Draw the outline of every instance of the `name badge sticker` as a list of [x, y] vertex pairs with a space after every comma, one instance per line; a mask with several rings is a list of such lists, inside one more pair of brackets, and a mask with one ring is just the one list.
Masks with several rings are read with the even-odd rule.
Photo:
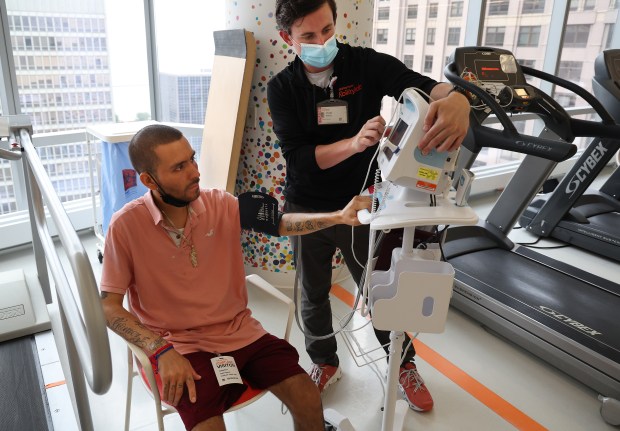
[[216, 356], [211, 359], [212, 365], [219, 385], [222, 386], [229, 384], [237, 383], [242, 384], [242, 380], [235, 362], [234, 358], [230, 356]]
[[345, 101], [337, 99], [329, 99], [317, 104], [317, 121], [318, 125], [348, 124], [348, 103]]

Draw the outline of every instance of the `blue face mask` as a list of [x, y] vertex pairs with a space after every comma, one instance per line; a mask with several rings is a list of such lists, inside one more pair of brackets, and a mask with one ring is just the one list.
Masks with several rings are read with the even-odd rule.
[[334, 35], [326, 41], [323, 45], [313, 44], [308, 44], [300, 43], [301, 51], [299, 55], [300, 59], [306, 64], [314, 67], [321, 68], [329, 66], [336, 56], [338, 49], [336, 42], [335, 35]]

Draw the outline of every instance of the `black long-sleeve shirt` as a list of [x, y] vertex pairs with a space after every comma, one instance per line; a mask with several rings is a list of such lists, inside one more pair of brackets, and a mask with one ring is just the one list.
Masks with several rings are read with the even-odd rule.
[[329, 99], [329, 90], [312, 85], [305, 74], [302, 61], [297, 58], [268, 82], [267, 96], [275, 131], [285, 158], [287, 170], [285, 196], [288, 201], [321, 211], [332, 211], [342, 208], [365, 187], [373, 182], [376, 162], [373, 162], [367, 183], [363, 183], [376, 146], [354, 155], [328, 169], [322, 169], [318, 166], [315, 155], [315, 147], [355, 136], [367, 120], [380, 114], [382, 98], [387, 95], [397, 98], [406, 88], [417, 87], [429, 94], [437, 82], [409, 69], [397, 59], [369, 48], [356, 47], [338, 43], [339, 50], [334, 62], [334, 98], [348, 102], [348, 124], [317, 125], [317, 103]]

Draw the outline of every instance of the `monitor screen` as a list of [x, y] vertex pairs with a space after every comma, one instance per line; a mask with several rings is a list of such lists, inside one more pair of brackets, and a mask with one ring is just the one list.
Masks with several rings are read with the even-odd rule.
[[477, 76], [480, 81], [487, 81], [504, 82], [509, 80], [508, 75], [502, 70], [501, 64], [499, 60], [477, 60], [475, 61]]
[[515, 88], [515, 92], [517, 96], [519, 96], [523, 97], [528, 96], [528, 95], [527, 91], [523, 88]]
[[400, 143], [405, 132], [409, 126], [402, 118], [399, 118], [390, 135], [389, 139], [391, 143], [397, 146], [400, 146]]
[[[396, 146], [400, 146], [400, 143], [406, 131], [409, 126], [402, 118], [399, 118], [396, 124], [393, 128], [388, 138], [391, 143]], [[394, 153], [393, 154], [392, 150], [388, 147], [385, 147], [384, 152], [389, 161]]]

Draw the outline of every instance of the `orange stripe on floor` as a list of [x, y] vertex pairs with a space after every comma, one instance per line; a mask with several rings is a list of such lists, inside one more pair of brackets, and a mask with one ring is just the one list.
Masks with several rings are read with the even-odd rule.
[[62, 380], [64, 381], [61, 381], [50, 383], [46, 385], [45, 384], [45, 389], [48, 389], [59, 386], [66, 384], [66, 381]]
[[[431, 348], [416, 338], [414, 342], [416, 354], [475, 398], [519, 430], [528, 431], [543, 431], [547, 429], [498, 395], [476, 380]], [[338, 284], [333, 284], [331, 291], [332, 295], [339, 299], [350, 307], [354, 304], [355, 296]]]

